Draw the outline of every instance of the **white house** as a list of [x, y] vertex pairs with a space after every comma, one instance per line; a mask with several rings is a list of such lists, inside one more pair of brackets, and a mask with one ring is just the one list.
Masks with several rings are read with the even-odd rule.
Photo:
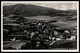
[[68, 40], [75, 40], [77, 38], [73, 35], [69, 38], [66, 39]]
[[58, 35], [58, 32], [56, 31], [54, 31], [54, 35]]
[[33, 37], [35, 33], [33, 31], [31, 34], [31, 39]]
[[15, 41], [16, 40], [15, 36], [13, 39], [9, 39], [12, 41]]
[[70, 40], [75, 40], [77, 38], [75, 36], [71, 36]]
[[69, 33], [69, 31], [67, 30], [65, 30], [65, 33]]

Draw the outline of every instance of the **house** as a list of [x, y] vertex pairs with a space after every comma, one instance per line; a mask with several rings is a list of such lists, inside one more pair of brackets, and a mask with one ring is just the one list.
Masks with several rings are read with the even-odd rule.
[[65, 33], [69, 33], [69, 31], [67, 30], [65, 30]]
[[70, 40], [75, 40], [77, 38], [74, 36], [75, 35], [71, 36]]
[[31, 39], [33, 37], [35, 33], [33, 32], [31, 32]]
[[55, 29], [53, 32], [54, 32], [54, 35], [58, 35], [58, 33]]
[[76, 40], [76, 36], [72, 35], [70, 38], [66, 38], [66, 40]]
[[56, 38], [56, 40], [63, 40], [60, 38]]
[[12, 41], [16, 41], [16, 40], [15, 36], [14, 38], [9, 39]]

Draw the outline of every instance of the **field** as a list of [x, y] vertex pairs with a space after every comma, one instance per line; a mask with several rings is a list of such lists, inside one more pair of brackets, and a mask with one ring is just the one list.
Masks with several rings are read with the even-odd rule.
[[11, 42], [7, 42], [7, 43], [3, 45], [5, 49], [6, 48], [10, 47], [18, 49], [22, 47], [21, 46], [25, 44], [27, 42], [25, 41], [9, 41]]
[[[76, 49], [77, 45], [76, 47], [77, 41], [75, 40], [59, 40], [57, 41], [53, 44], [51, 48], [54, 49], [64, 49], [62, 48], [67, 49]], [[20, 40], [22, 41], [18, 41], [6, 42], [8, 43], [4, 44], [4, 48], [10, 47], [18, 49], [20, 49], [22, 45], [25, 45], [27, 41], [23, 40], [24, 41]], [[45, 44], [48, 44], [52, 42], [50, 42], [45, 42]]]

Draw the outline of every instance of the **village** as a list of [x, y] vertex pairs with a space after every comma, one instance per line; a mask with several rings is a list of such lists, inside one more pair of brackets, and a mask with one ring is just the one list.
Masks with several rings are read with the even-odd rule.
[[[16, 48], [16, 46], [12, 48], [19, 49], [51, 49], [56, 47], [55, 44], [57, 41], [65, 40], [62, 42], [76, 41], [77, 39], [77, 29], [75, 27], [71, 29], [66, 29], [68, 28], [63, 29], [59, 27], [52, 24], [51, 25], [51, 21], [46, 21], [38, 20], [40, 21], [36, 20], [25, 20], [24, 17], [16, 16], [9, 16], [9, 17], [8, 16], [6, 20], [4, 16], [3, 21], [4, 21], [3, 24], [3, 39], [4, 49], [10, 49], [8, 47], [12, 47], [10, 45], [8, 46], [8, 43], [11, 44], [9, 42], [13, 43], [12, 42], [20, 41], [24, 41], [25, 43]], [[8, 18], [12, 18], [12, 20], [8, 20], [10, 19]], [[58, 44], [62, 44], [64, 43], [60, 43]], [[52, 21], [55, 22], [57, 21]]]

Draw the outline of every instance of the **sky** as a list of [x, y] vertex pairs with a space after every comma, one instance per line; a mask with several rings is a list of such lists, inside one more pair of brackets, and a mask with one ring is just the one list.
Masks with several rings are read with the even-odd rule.
[[26, 2], [21, 2], [23, 3], [19, 2], [7, 2], [3, 3], [3, 6], [6, 6], [18, 4], [23, 4], [28, 5], [28, 4], [41, 6], [46, 7], [57, 9], [62, 10], [77, 10], [77, 3], [71, 3], [73, 2], [69, 3], [64, 3], [66, 2], [60, 3], [61, 2], [55, 3], [49, 3], [51, 2], [47, 3], [43, 3], [39, 2], [35, 3], [28, 2], [30, 3]]

